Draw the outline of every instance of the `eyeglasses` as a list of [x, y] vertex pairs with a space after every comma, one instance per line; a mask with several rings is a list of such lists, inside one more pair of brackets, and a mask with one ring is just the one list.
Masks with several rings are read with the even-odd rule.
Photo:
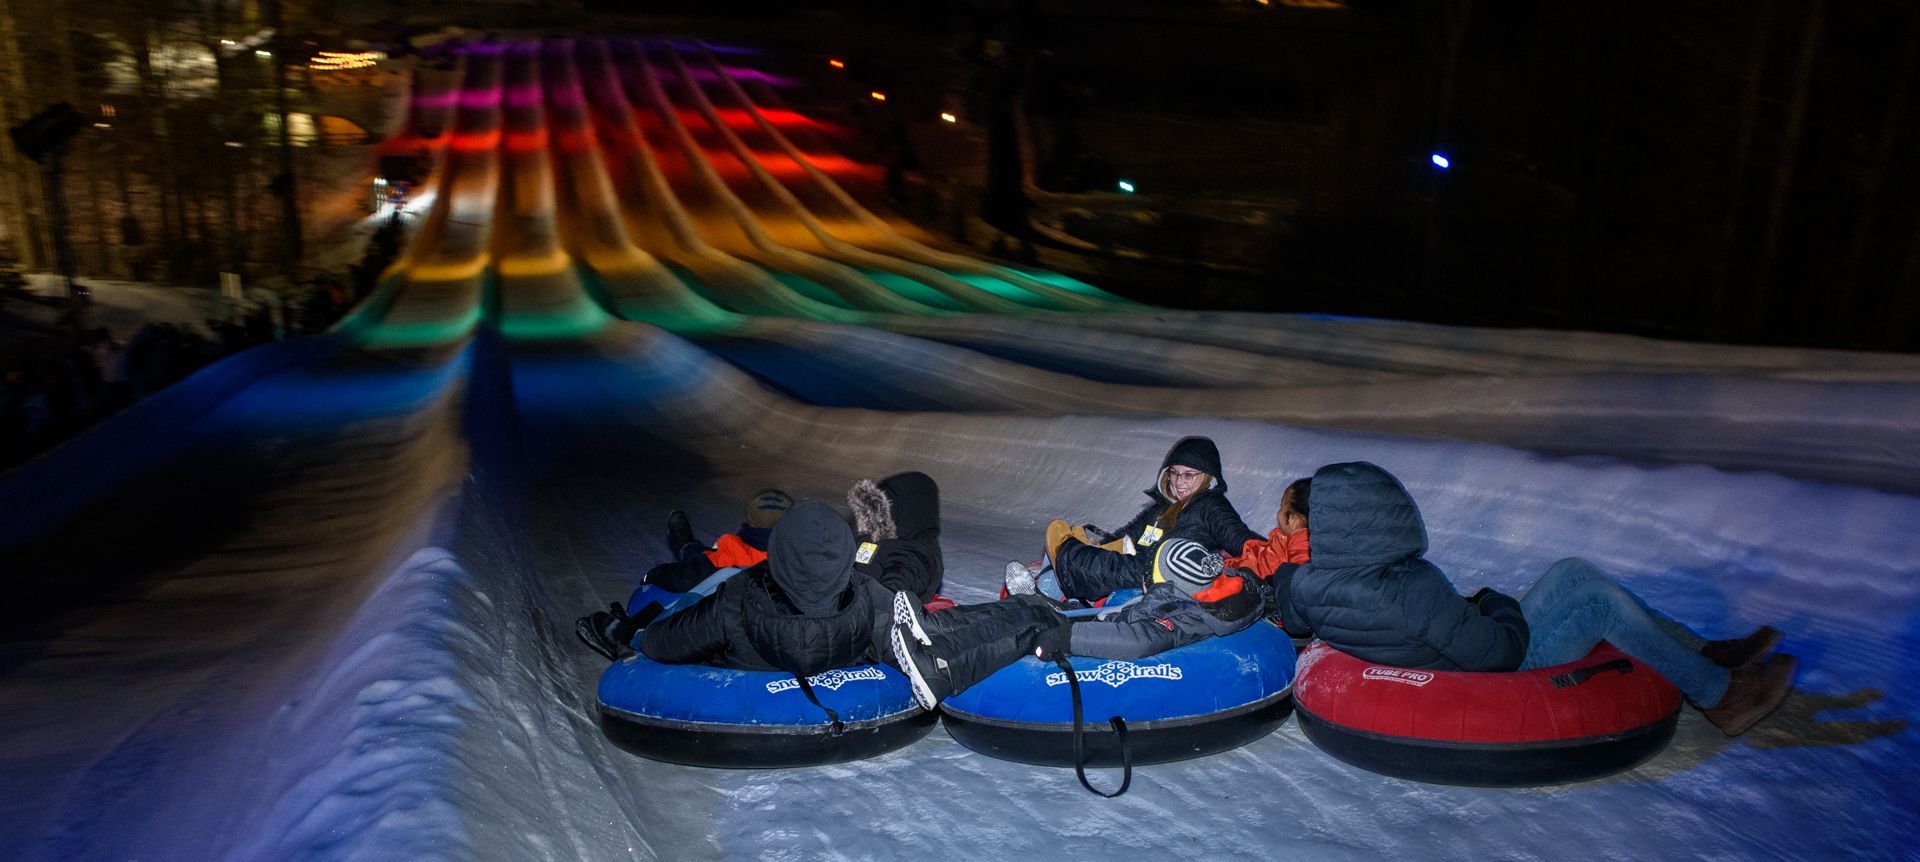
[[1199, 471], [1173, 471], [1169, 470], [1168, 476], [1171, 481], [1183, 482], [1191, 482], [1207, 474]]

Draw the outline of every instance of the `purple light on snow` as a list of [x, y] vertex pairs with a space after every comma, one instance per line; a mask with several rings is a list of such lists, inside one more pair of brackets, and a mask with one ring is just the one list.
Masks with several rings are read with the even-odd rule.
[[756, 81], [777, 88], [789, 88], [797, 85], [795, 79], [764, 72], [757, 69], [742, 67], [730, 67], [725, 67], [726, 73], [737, 80], [746, 81]]
[[538, 83], [516, 84], [507, 89], [507, 102], [509, 106], [518, 109], [524, 109], [538, 106], [542, 99], [542, 88]]
[[465, 108], [478, 109], [484, 109], [496, 106], [500, 103], [503, 93], [502, 88], [496, 87], [475, 88], [462, 91], [460, 98], [460, 105]]
[[412, 100], [416, 107], [428, 109], [449, 109], [460, 103], [462, 93], [457, 90], [449, 90], [438, 93], [416, 93]]

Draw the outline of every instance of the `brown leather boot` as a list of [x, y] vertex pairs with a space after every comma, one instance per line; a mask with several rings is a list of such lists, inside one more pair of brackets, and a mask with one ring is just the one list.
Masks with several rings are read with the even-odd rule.
[[1744, 665], [1734, 669], [1726, 691], [1719, 703], [1702, 711], [1706, 718], [1729, 737], [1740, 735], [1777, 708], [1791, 690], [1791, 684], [1798, 660], [1791, 655], [1779, 654], [1763, 662]]
[[1772, 626], [1762, 626], [1743, 638], [1708, 641], [1700, 650], [1700, 655], [1723, 667], [1734, 668], [1753, 662], [1763, 657], [1777, 645], [1781, 637], [1781, 632]]

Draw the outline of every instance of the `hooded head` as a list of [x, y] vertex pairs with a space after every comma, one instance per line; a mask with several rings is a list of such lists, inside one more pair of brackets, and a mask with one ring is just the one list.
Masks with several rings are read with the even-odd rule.
[[1178, 441], [1171, 447], [1163, 460], [1156, 482], [1155, 492], [1164, 498], [1172, 499], [1166, 487], [1167, 470], [1175, 466], [1182, 466], [1205, 473], [1212, 479], [1209, 487], [1225, 493], [1227, 485], [1222, 471], [1220, 455], [1216, 445], [1210, 438], [1199, 436], [1189, 436]]
[[870, 480], [860, 480], [849, 489], [848, 500], [858, 533], [868, 540], [877, 542], [895, 538], [908, 539], [937, 538], [939, 527], [939, 504], [937, 484], [926, 474], [916, 471], [899, 473], [875, 483]]
[[770, 575], [794, 604], [806, 615], [825, 615], [839, 610], [841, 597], [850, 584], [855, 546], [852, 529], [838, 513], [819, 501], [803, 500], [792, 507], [773, 529], [768, 550]]
[[896, 474], [880, 481], [878, 488], [887, 496], [897, 536], [901, 538], [913, 538], [930, 531], [938, 532], [940, 522], [938, 488], [934, 480], [923, 472], [911, 471]]
[[1419, 510], [1404, 486], [1384, 469], [1365, 461], [1325, 465], [1311, 478], [1313, 566], [1324, 569], [1390, 564], [1422, 555], [1427, 547], [1427, 537]]
[[1182, 538], [1173, 538], [1163, 543], [1155, 552], [1153, 563], [1153, 581], [1170, 583], [1186, 595], [1192, 596], [1209, 588], [1223, 570], [1222, 555], [1209, 551], [1197, 542]]

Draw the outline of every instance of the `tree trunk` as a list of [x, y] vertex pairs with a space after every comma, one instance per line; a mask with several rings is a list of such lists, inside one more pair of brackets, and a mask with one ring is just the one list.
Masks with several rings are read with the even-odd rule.
[[1844, 333], [1851, 318], [1844, 316], [1861, 302], [1866, 286], [1862, 283], [1871, 241], [1876, 227], [1881, 191], [1890, 173], [1898, 142], [1907, 129], [1905, 119], [1916, 57], [1920, 47], [1920, 12], [1910, 15], [1898, 70], [1887, 79], [1889, 90], [1886, 113], [1872, 159], [1861, 176], [1857, 188], [1860, 198], [1859, 215], [1847, 258], [1845, 273], [1837, 285], [1833, 307], [1837, 311], [1828, 317], [1828, 331], [1831, 336]]
[[1777, 314], [1772, 271], [1777, 261], [1779, 241], [1783, 229], [1805, 123], [1813, 67], [1820, 50], [1824, 18], [1824, 0], [1811, 0], [1802, 43], [1794, 74], [1794, 87], [1790, 101], [1787, 122], [1768, 206], [1766, 227], [1754, 280], [1753, 301], [1746, 316], [1746, 335], [1758, 338], [1767, 332]]
[[[22, 266], [31, 270], [43, 269], [52, 265], [50, 249], [45, 245], [44, 210], [39, 191], [39, 167], [17, 155], [9, 147], [0, 151], [8, 154], [0, 165], [6, 180], [8, 235], [12, 238]], [[20, 42], [14, 0], [0, 0], [0, 125], [10, 128], [33, 114], [34, 108], [22, 58], [25, 53]]]
[[1712, 337], [1727, 338], [1738, 334], [1740, 316], [1732, 314], [1736, 278], [1750, 278], [1751, 274], [1742, 271], [1737, 262], [1740, 258], [1737, 245], [1741, 212], [1757, 127], [1763, 81], [1776, 8], [1775, 0], [1761, 0], [1753, 27], [1754, 32], [1741, 103], [1740, 124], [1735, 140], [1722, 223], [1720, 277], [1711, 297], [1711, 307], [1705, 310], [1707, 330]]
[[280, 156], [279, 167], [285, 179], [282, 198], [282, 208], [286, 234], [286, 253], [284, 273], [290, 280], [298, 280], [304, 253], [304, 247], [297, 180], [290, 134], [289, 109], [286, 80], [286, 54], [298, 42], [287, 34], [282, 0], [267, 0], [271, 25], [275, 30], [275, 49], [273, 53], [273, 83], [276, 109], [279, 117], [278, 142]]

